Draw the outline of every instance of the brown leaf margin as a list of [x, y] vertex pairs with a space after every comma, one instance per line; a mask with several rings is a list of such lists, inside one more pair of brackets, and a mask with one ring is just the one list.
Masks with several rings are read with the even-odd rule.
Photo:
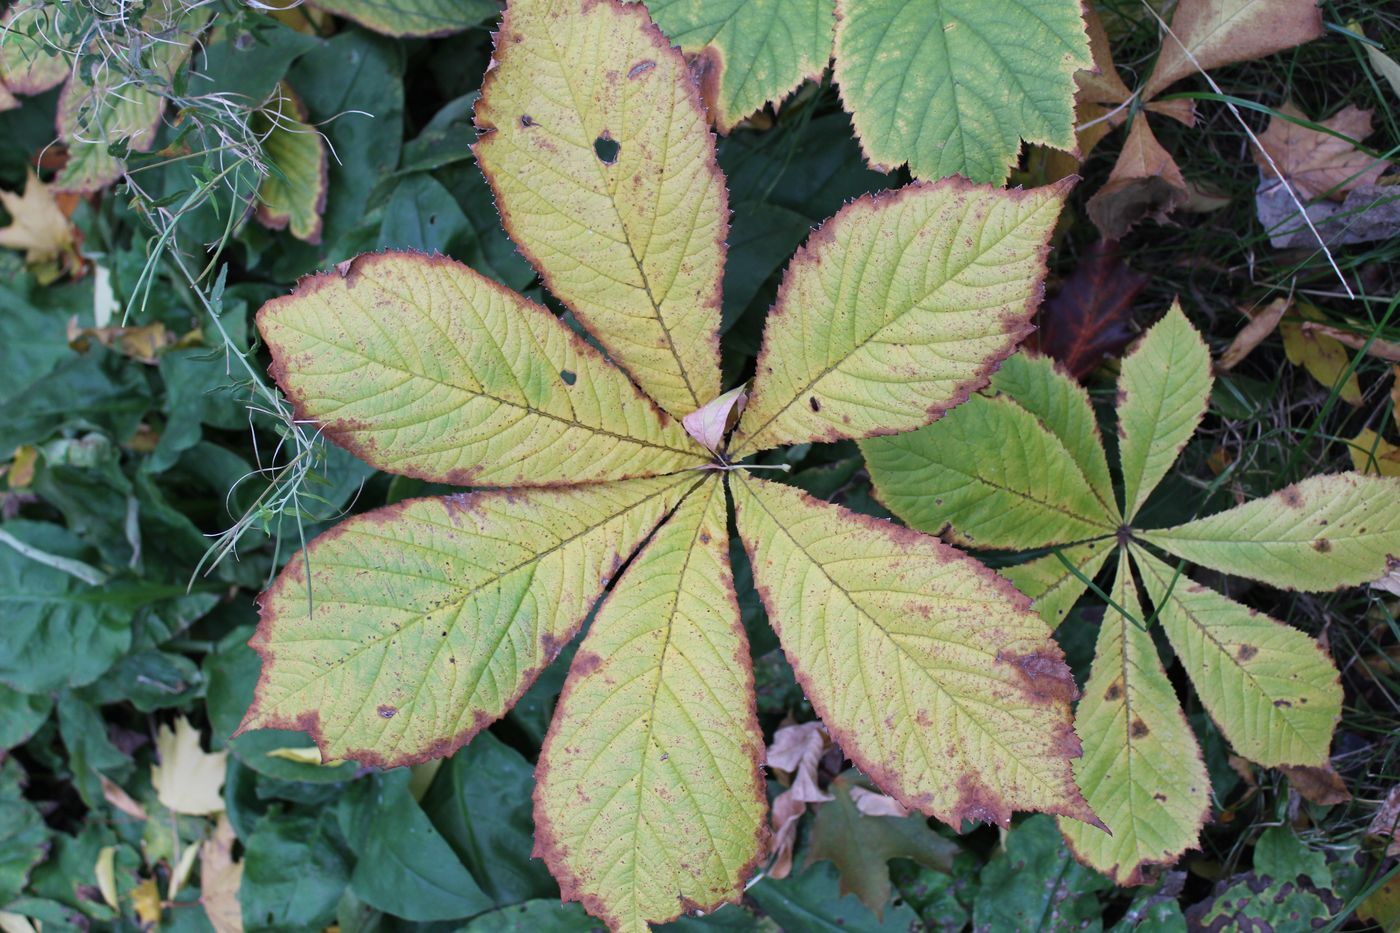
[[[1031, 615], [1045, 627], [1046, 648], [1042, 654], [999, 658], [1019, 670], [1021, 685], [1029, 702], [1045, 705], [1064, 699], [1063, 714], [1055, 729], [1054, 742], [1066, 761], [1065, 796], [1069, 803], [1063, 807], [1037, 811], [1070, 818], [1109, 831], [1088, 806], [1067, 762], [1082, 755], [1082, 744], [1074, 728], [1072, 703], [1080, 693], [1049, 627], [1032, 608], [1031, 600], [1014, 587], [1009, 581], [974, 558], [931, 536], [899, 524], [858, 513], [839, 505], [816, 498], [805, 491], [792, 486], [800, 497], [820, 508], [835, 509], [852, 525], [896, 541], [904, 551], [916, 545], [933, 548], [937, 562], [963, 561], [969, 573], [1005, 596], [1016, 609]], [[897, 772], [861, 754], [855, 733], [845, 728], [813, 691], [814, 678], [803, 662], [783, 648], [784, 654], [806, 696], [832, 738], [845, 754], [879, 789], [909, 810], [935, 817], [959, 832], [964, 821], [992, 823], [1006, 829], [1014, 810], [990, 790], [966, 776], [958, 783], [959, 801], [946, 813], [934, 808], [926, 793], [914, 797], [905, 792]], [[737, 534], [754, 569], [753, 582], [773, 631], [781, 636], [781, 627], [774, 609], [777, 604], [769, 588], [759, 581], [757, 548], [744, 534]]]
[[[277, 316], [284, 305], [293, 305], [301, 298], [342, 284], [351, 291], [366, 273], [372, 279], [375, 268], [382, 263], [416, 263], [426, 269], [443, 268], [466, 273], [483, 286], [515, 302], [519, 313], [544, 315], [556, 326], [564, 330], [578, 355], [601, 367], [615, 367], [613, 363], [542, 306], [452, 258], [413, 250], [386, 250], [361, 254], [328, 270], [301, 277], [290, 293], [267, 301], [255, 315], [256, 326], [271, 355], [268, 371], [291, 404], [298, 420], [315, 423], [332, 442], [374, 468], [388, 473], [464, 487], [474, 486], [477, 468], [456, 469], [439, 474], [403, 465], [390, 466], [380, 459], [379, 450], [372, 442], [358, 438], [356, 434], [369, 428], [368, 423], [350, 419], [321, 420], [310, 411], [303, 396], [291, 386], [287, 378], [299, 361], [268, 337], [264, 324]], [[645, 393], [637, 389], [638, 403], [647, 405], [665, 427], [674, 420]], [[521, 479], [506, 489], [565, 488], [583, 483], [533, 483]], [[629, 474], [593, 482], [606, 482], [655, 476], [660, 474]], [[704, 461], [704, 451], [696, 447], [697, 463]]]
[[[696, 903], [687, 899], [678, 899], [676, 913], [664, 918], [648, 918], [650, 923], [668, 923], [694, 911], [710, 912], [725, 904], [741, 902], [748, 881], [768, 856], [770, 836], [767, 791], [763, 770], [766, 754], [762, 730], [757, 720], [756, 687], [749, 642], [738, 604], [727, 540], [719, 548], [725, 573], [723, 581], [731, 610], [732, 630], [738, 638], [734, 663], [745, 679], [747, 706], [745, 718], [746, 733], [758, 743], [749, 742], [753, 794], [763, 803], [763, 814], [757, 825], [754, 841], [754, 855], [736, 872], [740, 883], [734, 892], [711, 903]], [[583, 891], [583, 880], [568, 869], [565, 859], [566, 847], [561, 843], [539, 792], [543, 777], [548, 773], [551, 753], [557, 734], [558, 710], [562, 709], [575, 684], [601, 665], [601, 659], [581, 648], [573, 659], [537, 760], [532, 798], [535, 833], [532, 857], [542, 859], [560, 886], [562, 902], [579, 901], [588, 913], [603, 920], [616, 930], [621, 922], [609, 913], [601, 898]], [[684, 495], [632, 555], [617, 583], [654, 543], [656, 536], [689, 496], [706, 481], [702, 480]], [[594, 607], [599, 612], [608, 595], [604, 595]]]
[[[751, 385], [746, 412], [754, 409], [765, 374], [771, 374], [769, 330], [773, 320], [789, 312], [793, 300], [790, 296], [794, 271], [801, 266], [819, 266], [824, 250], [834, 245], [838, 227], [857, 211], [867, 208], [884, 209], [927, 191], [950, 189], [956, 192], [993, 192], [1010, 197], [1012, 201], [1024, 201], [1034, 193], [1050, 189], [1059, 198], [1061, 211], [1070, 193], [1080, 179], [1072, 175], [1043, 187], [1005, 189], [994, 185], [974, 183], [960, 176], [951, 176], [931, 182], [915, 181], [902, 187], [868, 193], [848, 202], [835, 214], [814, 228], [787, 266], [775, 300], [765, 319], [764, 336]], [[902, 434], [934, 422], [966, 401], [972, 393], [985, 387], [1002, 364], [1035, 329], [1032, 319], [1043, 302], [1054, 226], [1052, 225], [1037, 253], [1036, 281], [1022, 310], [1002, 319], [1007, 339], [968, 380], [957, 385], [947, 400], [928, 406], [925, 420], [912, 426], [899, 426], [854, 436], [832, 429], [825, 435], [807, 439], [822, 442]], [[742, 417], [731, 438], [735, 458], [773, 448], [750, 449], [740, 454], [754, 435], [746, 433]]]
[[[287, 563], [270, 586], [258, 597], [259, 623], [248, 644], [260, 658], [261, 668], [254, 690], [254, 699], [229, 740], [250, 731], [271, 728], [294, 730], [308, 734], [322, 753], [323, 761], [330, 761], [328, 743], [318, 710], [309, 710], [297, 716], [263, 715], [264, 690], [277, 663], [272, 641], [274, 631], [284, 624], [299, 625], [303, 618], [285, 619], [273, 611], [271, 603], [290, 587], [304, 592], [308, 585], [306, 569], [307, 556], [317, 547], [340, 537], [350, 526], [391, 524], [408, 506], [425, 501], [441, 502], [449, 513], [470, 510], [485, 498], [513, 498], [514, 489], [487, 489], [441, 497], [421, 497], [408, 499], [351, 517], [317, 536]], [[504, 704], [500, 717], [477, 710], [472, 723], [453, 735], [443, 737], [421, 752], [403, 754], [385, 753], [373, 748], [349, 748], [338, 760], [353, 761], [361, 765], [383, 769], [419, 764], [449, 756], [470, 742], [477, 734], [510, 711], [563, 649], [575, 638], [588, 617], [594, 612], [617, 575], [669, 516], [669, 512], [631, 551], [614, 554], [613, 577], [599, 581], [597, 597], [589, 603], [585, 612], [571, 623], [562, 638], [542, 633], [543, 662], [521, 674], [521, 683], [515, 694]], [[300, 597], [288, 603], [301, 606]]]
[[[687, 92], [685, 98], [694, 108], [708, 141], [707, 172], [718, 182], [720, 215], [716, 230], [715, 246], [721, 263], [710, 294], [702, 308], [713, 311], [715, 326], [709, 340], [711, 355], [722, 379], [721, 354], [722, 293], [727, 257], [730, 209], [727, 180], [718, 165], [715, 136], [696, 71], [653, 21], [643, 2], [621, 3], [617, 0], [581, 0], [580, 11], [586, 14], [598, 5], [607, 6], [616, 16], [629, 16], [638, 21], [639, 31], [651, 44], [657, 55], [671, 58], [683, 77], [682, 82]], [[498, 217], [517, 250], [540, 276], [545, 287], [552, 293], [558, 295], [553, 276], [518, 231], [512, 214], [505, 205], [496, 179], [481, 160], [481, 150], [489, 145], [498, 128], [480, 115], [481, 101], [488, 99], [492, 85], [499, 78], [500, 62], [511, 46], [522, 43], [524, 37], [512, 28], [510, 7], [508, 2], [498, 30], [493, 33], [493, 50], [473, 112], [473, 122], [478, 132], [478, 139], [470, 148], [491, 191]], [[620, 362], [611, 341], [596, 333], [586, 316], [571, 308], [580, 321], [636, 385], [641, 385]], [[654, 69], [636, 70], [644, 61], [621, 73], [631, 80], [634, 73], [639, 77]], [[710, 399], [700, 399], [699, 406], [707, 403]], [[671, 348], [678, 361], [674, 342]]]
[[[278, 84], [283, 94], [281, 99], [287, 101], [290, 106], [290, 114], [281, 114], [284, 118], [288, 116], [310, 129], [317, 146], [319, 157], [317, 195], [313, 210], [315, 217], [315, 224], [305, 237], [293, 232], [293, 236], [313, 245], [320, 244], [324, 228], [324, 214], [329, 184], [327, 144], [318, 131], [309, 125], [309, 113], [300, 97], [286, 80]], [[256, 219], [265, 227], [275, 230], [287, 229], [291, 219], [291, 212], [273, 212], [267, 203], [259, 199], [255, 213]]]

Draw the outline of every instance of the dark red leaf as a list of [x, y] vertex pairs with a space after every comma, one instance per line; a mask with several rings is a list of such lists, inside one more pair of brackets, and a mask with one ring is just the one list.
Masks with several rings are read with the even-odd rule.
[[1056, 294], [1043, 304], [1038, 316], [1038, 331], [1026, 342], [1027, 348], [1056, 359], [1077, 379], [1083, 379], [1108, 356], [1119, 354], [1136, 335], [1131, 312], [1132, 304], [1147, 284], [1148, 278], [1132, 270], [1121, 260], [1117, 240], [1100, 240], [1090, 248]]

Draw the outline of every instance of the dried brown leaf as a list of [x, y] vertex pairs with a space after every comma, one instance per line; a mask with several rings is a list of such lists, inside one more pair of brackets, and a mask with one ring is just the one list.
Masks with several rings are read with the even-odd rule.
[[1119, 158], [1106, 183], [1088, 202], [1087, 207], [1091, 220], [1106, 239], [1119, 239], [1140, 221], [1151, 218], [1161, 222], [1190, 199], [1187, 184], [1172, 156], [1162, 147], [1151, 130], [1145, 117], [1139, 116], [1133, 123]]
[[1038, 319], [1038, 330], [1027, 345], [1060, 362], [1071, 375], [1080, 380], [1094, 370], [1106, 357], [1120, 353], [1136, 335], [1131, 312], [1133, 303], [1149, 281], [1122, 262], [1116, 241], [1103, 240], [1093, 244], [1055, 295], [1043, 304]]
[[1216, 371], [1227, 371], [1234, 368], [1250, 354], [1259, 344], [1276, 330], [1280, 320], [1292, 305], [1291, 299], [1278, 298], [1260, 310], [1239, 309], [1248, 317], [1248, 321], [1216, 363]]
[[1160, 55], [1143, 91], [1144, 100], [1150, 99], [1175, 82], [1201, 70], [1208, 71], [1226, 64], [1255, 59], [1323, 36], [1322, 14], [1313, 0], [1181, 0], [1171, 19], [1171, 35], [1164, 36]]
[[[1361, 151], [1345, 139], [1299, 125], [1276, 115], [1258, 138], [1263, 152], [1256, 148], [1253, 153], [1255, 161], [1266, 178], [1283, 177], [1303, 199], [1308, 200], [1327, 194], [1335, 200], [1342, 200], [1347, 192], [1361, 186], [1374, 184], [1388, 166], [1387, 162]], [[1372, 133], [1372, 112], [1349, 105], [1327, 120], [1319, 121], [1321, 125], [1361, 142]], [[1289, 117], [1308, 119], [1302, 111], [1288, 101], [1279, 108], [1279, 113]]]
[[1375, 814], [1367, 830], [1367, 834], [1387, 841], [1386, 856], [1400, 856], [1400, 784], [1390, 790], [1385, 800]]
[[1280, 769], [1289, 779], [1291, 786], [1304, 800], [1317, 805], [1331, 805], [1346, 802], [1352, 798], [1341, 778], [1329, 764], [1325, 766], [1285, 766]]

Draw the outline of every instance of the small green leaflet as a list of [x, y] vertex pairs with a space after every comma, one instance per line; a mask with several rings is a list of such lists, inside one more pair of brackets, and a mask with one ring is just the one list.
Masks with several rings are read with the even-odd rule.
[[[1146, 865], [1170, 862], [1197, 841], [1208, 789], [1197, 749], [1143, 622], [1156, 617], [1202, 703], [1238, 753], [1264, 765], [1325, 766], [1342, 699], [1336, 668], [1314, 639], [1199, 584], [1153, 552], [1147, 544], [1213, 569], [1291, 588], [1320, 591], [1372, 582], [1387, 573], [1388, 556], [1400, 552], [1400, 480], [1351, 473], [1314, 477], [1264, 498], [1166, 530], [1143, 530], [1129, 524], [1190, 439], [1205, 411], [1212, 387], [1207, 348], [1175, 304], [1122, 363], [1119, 450], [1129, 525], [1119, 518], [1092, 409], [1084, 391], [1045, 360], [1013, 358], [985, 393], [931, 425], [906, 435], [860, 441], [881, 501], [916, 529], [947, 532], [989, 547], [1053, 550], [1003, 572], [1031, 597], [1047, 622], [1059, 624], [1115, 550], [1119, 561], [1092, 673], [1076, 712], [1076, 728], [1086, 750], [1074, 770], [1089, 803], [1113, 834], [1061, 820], [1064, 833], [1081, 859], [1125, 884], [1139, 880]], [[1035, 469], [1013, 453], [1018, 449], [1034, 451]]]
[[906, 163], [917, 178], [933, 179], [956, 174], [978, 181], [1003, 184], [1024, 140], [1066, 150], [1074, 149], [1074, 72], [1093, 67], [1079, 0], [838, 0], [835, 76], [870, 163], [887, 171]]

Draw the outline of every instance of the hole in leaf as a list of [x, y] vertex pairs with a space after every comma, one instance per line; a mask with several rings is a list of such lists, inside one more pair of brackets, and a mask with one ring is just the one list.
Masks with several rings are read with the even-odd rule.
[[605, 132], [594, 141], [594, 152], [600, 160], [606, 164], [611, 165], [616, 162], [620, 148], [620, 144], [614, 140]]
[[562, 370], [560, 376], [567, 385], [571, 386], [576, 383], [577, 377], [574, 372], [567, 370]]

